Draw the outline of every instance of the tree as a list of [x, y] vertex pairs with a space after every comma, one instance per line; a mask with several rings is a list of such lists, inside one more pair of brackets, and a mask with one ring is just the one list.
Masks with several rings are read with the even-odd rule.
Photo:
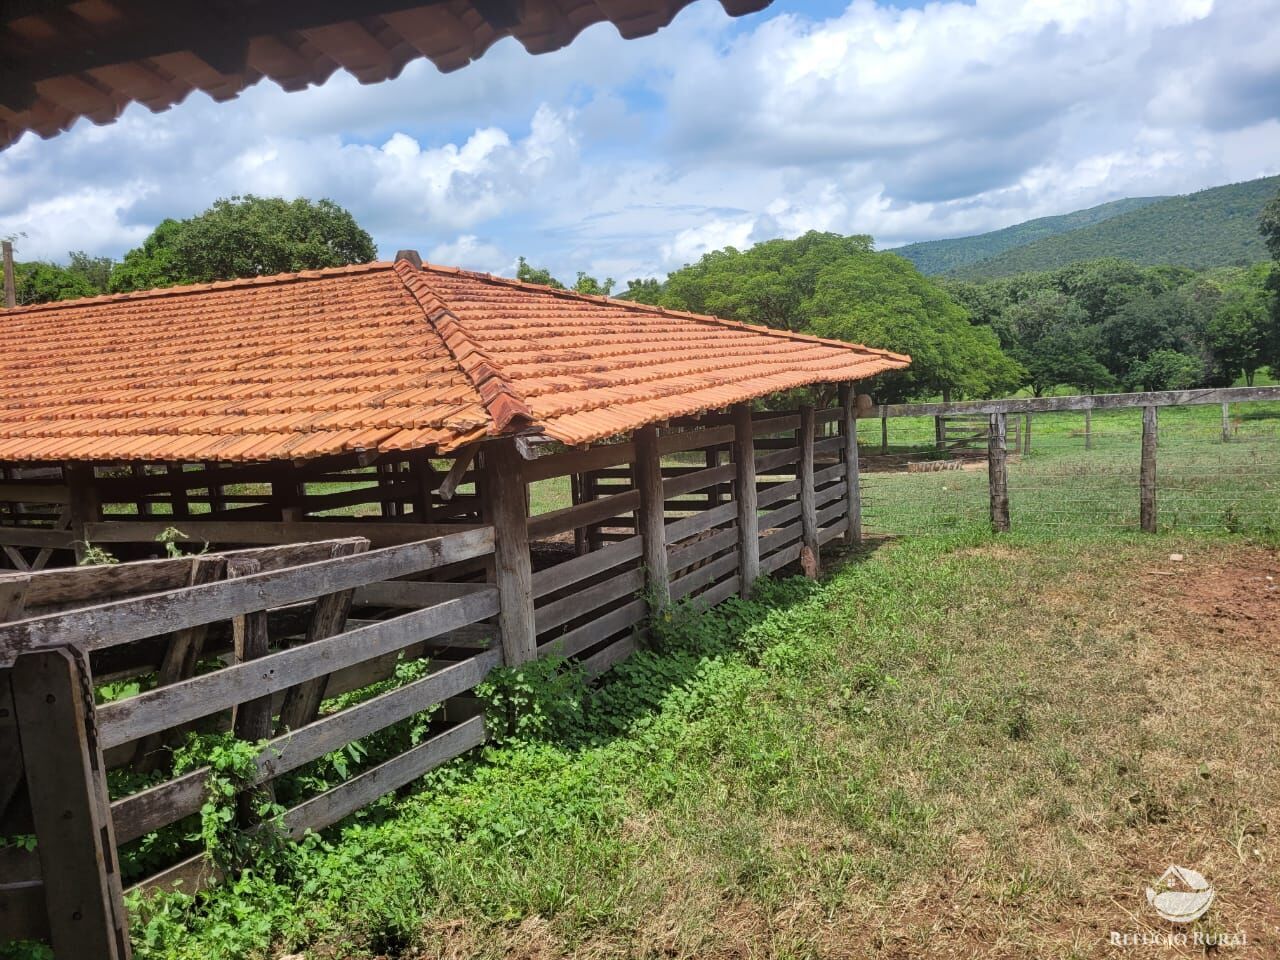
[[581, 294], [601, 296], [608, 296], [612, 291], [616, 281], [612, 278], [608, 278], [602, 282], [580, 270], [577, 275], [577, 279], [573, 287], [574, 291]]
[[111, 271], [110, 289], [120, 291], [282, 273], [367, 262], [377, 257], [373, 241], [346, 210], [329, 200], [265, 198], [249, 195], [218, 200], [205, 212], [186, 220], [165, 220]]
[[1268, 363], [1277, 339], [1277, 317], [1273, 308], [1274, 292], [1268, 288], [1273, 268], [1271, 264], [1260, 264], [1247, 270], [1232, 270], [1222, 285], [1215, 308], [1206, 326], [1206, 341], [1213, 353], [1215, 363], [1223, 372], [1225, 382], [1229, 383], [1242, 373], [1248, 385], [1253, 385], [1257, 370]]
[[23, 305], [88, 297], [104, 291], [97, 289], [82, 275], [63, 266], [41, 261], [15, 263], [15, 291], [18, 304]]
[[1280, 191], [1264, 207], [1259, 218], [1259, 230], [1270, 253], [1275, 260], [1280, 261]]
[[1204, 375], [1203, 365], [1197, 359], [1175, 350], [1161, 349], [1152, 352], [1133, 367], [1130, 374], [1131, 387], [1149, 391], [1185, 389], [1195, 385]]
[[527, 261], [525, 257], [519, 257], [516, 278], [523, 282], [539, 284], [557, 289], [565, 289], [565, 285], [552, 276], [549, 271], [543, 268], [534, 268]]

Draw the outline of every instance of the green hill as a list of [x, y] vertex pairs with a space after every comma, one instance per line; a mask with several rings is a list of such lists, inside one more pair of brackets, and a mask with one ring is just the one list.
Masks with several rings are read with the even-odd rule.
[[1265, 203], [1280, 191], [1280, 175], [1213, 188], [1187, 195], [1158, 200], [1089, 225], [1035, 240], [947, 271], [953, 276], [969, 279], [991, 278], [1033, 271], [1053, 270], [1079, 261], [1115, 257], [1146, 265], [1174, 264], [1197, 269], [1258, 262], [1269, 258], [1258, 230], [1258, 216]]
[[994, 231], [966, 237], [914, 243], [888, 251], [911, 260], [923, 274], [940, 274], [955, 271], [1040, 239], [1065, 233], [1098, 223], [1168, 198], [1161, 196], [1123, 199], [1062, 215], [1039, 218]]

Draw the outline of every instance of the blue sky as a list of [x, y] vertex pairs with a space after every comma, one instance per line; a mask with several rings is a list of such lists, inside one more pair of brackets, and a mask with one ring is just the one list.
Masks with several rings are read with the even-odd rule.
[[1271, 0], [979, 0], [970, 3], [776, 2], [764, 13], [733, 20], [713, 0], [699, 0], [656, 36], [624, 42], [608, 24], [591, 28], [566, 50], [533, 58], [511, 39], [500, 43], [475, 65], [445, 76], [420, 60], [390, 83], [364, 87], [342, 73], [320, 88], [288, 95], [266, 82], [221, 106], [200, 95], [159, 116], [135, 105], [116, 124], [97, 128], [84, 121], [51, 142], [29, 136], [0, 155], [0, 234], [20, 233], [19, 257], [62, 259], [70, 248], [117, 256], [138, 243], [163, 216], [189, 217], [220, 196], [247, 193], [329, 197], [351, 209], [387, 256], [407, 246], [438, 262], [509, 274], [520, 254], [570, 280], [577, 269], [620, 279], [661, 275], [713, 249], [816, 229], [872, 234], [881, 246], [978, 232], [1127, 196], [1175, 193], [1280, 172], [1280, 25]]

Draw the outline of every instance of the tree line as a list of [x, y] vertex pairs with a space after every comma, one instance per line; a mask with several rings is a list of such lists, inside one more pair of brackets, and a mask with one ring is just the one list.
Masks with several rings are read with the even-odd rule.
[[[795, 239], [766, 241], [745, 250], [720, 249], [659, 279], [632, 280], [616, 295], [630, 300], [874, 346], [912, 355], [911, 368], [879, 377], [873, 388], [878, 400], [892, 402], [939, 396], [949, 399], [993, 397], [1028, 388], [1037, 396], [1062, 387], [1078, 391], [1174, 389], [1252, 381], [1265, 367], [1280, 375], [1280, 194], [1264, 208], [1258, 225], [1273, 262], [1200, 271], [1170, 266], [1145, 267], [1119, 259], [1089, 261], [1054, 270], [983, 281], [944, 280], [923, 276], [908, 259], [874, 249], [871, 237], [809, 232]], [[220, 200], [205, 212], [185, 220], [166, 220], [118, 262], [74, 251], [66, 265], [38, 262], [18, 264], [18, 300], [27, 303], [367, 262], [377, 256], [373, 241], [348, 212], [333, 202], [245, 196]], [[582, 272], [568, 285], [520, 257], [517, 278], [586, 294], [609, 295], [617, 285]]]

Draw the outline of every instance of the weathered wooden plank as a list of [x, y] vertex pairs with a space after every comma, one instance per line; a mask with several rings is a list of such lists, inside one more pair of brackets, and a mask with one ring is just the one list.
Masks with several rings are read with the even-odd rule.
[[1007, 532], [1010, 528], [1007, 480], [1006, 427], [1006, 413], [991, 414], [988, 451], [990, 515], [992, 528], [997, 532]]
[[480, 449], [479, 444], [468, 446], [457, 452], [453, 463], [441, 484], [434, 492], [441, 500], [448, 501], [452, 500], [458, 488], [463, 482]]
[[273, 653], [253, 663], [236, 665], [99, 707], [98, 714], [104, 748], [133, 741], [145, 735], [222, 710], [248, 696], [263, 696], [327, 673], [343, 669], [496, 614], [498, 610], [497, 591], [493, 590], [453, 600], [424, 610], [418, 610], [306, 645]]
[[762, 560], [762, 569], [767, 573], [771, 573], [800, 558], [802, 544], [797, 542], [771, 553]]
[[[208, 632], [208, 625], [203, 624], [182, 629], [170, 635], [161, 664], [157, 672], [156, 687], [165, 686], [193, 676]], [[190, 566], [189, 583], [194, 586], [215, 581], [223, 576], [228, 561], [218, 556], [197, 556], [188, 561]], [[154, 734], [139, 743], [136, 755], [139, 770], [143, 772], [154, 770], [161, 760], [159, 734]], [[256, 560], [236, 559], [231, 563], [252, 563], [256, 569], [261, 569], [261, 562]]]
[[759, 572], [759, 553], [757, 515], [758, 505], [755, 466], [754, 443], [750, 404], [737, 404], [732, 411], [734, 425], [733, 458], [736, 468], [734, 495], [737, 506], [737, 527], [739, 531], [739, 569], [740, 587], [743, 597], [748, 596]]
[[1280, 386], [1259, 387], [1206, 388], [1200, 389], [1119, 394], [1101, 394], [1074, 396], [892, 405], [875, 408], [874, 415], [884, 417], [926, 416], [962, 414], [1015, 414], [1117, 409], [1153, 406], [1176, 406], [1264, 400], [1280, 401]]
[[552, 654], [567, 657], [572, 657], [621, 630], [639, 623], [647, 617], [648, 607], [644, 600], [635, 600], [564, 634], [542, 643], [538, 649], [540, 657]]
[[846, 489], [846, 484], [842, 481], [818, 490], [815, 495], [816, 505], [820, 508], [827, 506], [834, 502], [844, 500]]
[[0, 544], [15, 547], [29, 547], [45, 549], [70, 549], [77, 537], [71, 531], [32, 527], [0, 526]]
[[64, 484], [49, 484], [0, 479], [0, 502], [11, 502], [45, 504], [68, 504], [70, 500], [70, 488]]
[[737, 505], [733, 502], [728, 502], [716, 507], [696, 513], [668, 524], [667, 535], [669, 543], [674, 543], [716, 526], [734, 521], [737, 515]]
[[24, 654], [13, 666], [13, 694], [36, 833], [52, 945], [56, 956], [123, 960], [131, 955], [107, 795], [105, 768], [95, 737], [91, 679], [86, 658], [67, 647]]
[[[345, 629], [355, 593], [351, 588], [320, 597], [316, 602], [303, 642], [307, 644], [339, 634]], [[318, 677], [288, 689], [280, 712], [279, 731], [295, 729], [309, 723], [316, 718], [326, 687], [327, 677]], [[335, 558], [367, 551], [368, 542], [347, 542], [333, 546], [331, 555]]]
[[644, 570], [635, 568], [538, 608], [535, 614], [536, 630], [541, 634], [619, 599], [641, 593], [646, 585]]
[[842, 445], [842, 458], [847, 508], [846, 543], [853, 546], [862, 540], [862, 527], [859, 454], [857, 442], [857, 418], [856, 399], [850, 384], [841, 384], [840, 389], [840, 403], [842, 414], [840, 425]]
[[[635, 458], [635, 443], [623, 442], [567, 451], [540, 457], [525, 463], [524, 473], [527, 483], [565, 475], [591, 472], [633, 462]], [[665, 433], [658, 440], [660, 454], [664, 455], [707, 446], [728, 443], [732, 437], [732, 427], [725, 426], [714, 427]]]
[[836, 524], [842, 516], [845, 520], [845, 524], [841, 526], [842, 531], [847, 529], [847, 509], [842, 501], [838, 500], [818, 510], [817, 519], [820, 528], [826, 529]]
[[833, 525], [827, 526], [822, 525], [820, 520], [819, 541], [824, 544], [844, 534], [847, 524], [847, 516], [841, 514]]
[[72, 641], [91, 651], [249, 612], [293, 603], [340, 590], [438, 568], [489, 553], [493, 548], [493, 533], [490, 527], [477, 527], [451, 536], [372, 551], [361, 555], [319, 561], [242, 578], [102, 604], [0, 626], [0, 665], [21, 651]]
[[[800, 517], [802, 508], [800, 502], [792, 502], [765, 514], [759, 516], [757, 524], [758, 528], [761, 532], [761, 540], [766, 536], [765, 531], [780, 528]], [[796, 524], [797, 532], [800, 528]]]
[[287, 811], [283, 817], [286, 828], [294, 839], [300, 838], [308, 829], [317, 830], [337, 822], [380, 797], [409, 783], [458, 755], [483, 743], [485, 739], [484, 721], [482, 717], [475, 717], [462, 722], [395, 757], [366, 771], [336, 787]]
[[[495, 648], [470, 658], [297, 729], [273, 738], [257, 756], [254, 784], [259, 784], [298, 768], [347, 744], [433, 707], [478, 685], [500, 661], [501, 655]], [[127, 842], [198, 811], [205, 799], [208, 768], [199, 768], [173, 780], [114, 802], [111, 807], [119, 842]]]
[[1150, 405], [1143, 408], [1140, 472], [1140, 527], [1144, 532], [1155, 533], [1157, 529], [1156, 471], [1157, 465], [1158, 427], [1158, 414], [1156, 406]]
[[601, 675], [618, 663], [630, 656], [638, 648], [637, 637], [632, 633], [617, 640], [601, 650], [582, 660], [581, 667], [587, 677], [593, 679]]
[[800, 480], [796, 479], [784, 483], [771, 485], [759, 490], [757, 498], [757, 505], [760, 509], [788, 499], [798, 497], [800, 490]]
[[731, 463], [708, 468], [701, 468], [670, 476], [665, 476], [663, 483], [664, 496], [668, 499], [705, 490], [730, 481], [735, 477], [735, 469]]
[[814, 579], [820, 574], [820, 545], [817, 535], [815, 472], [815, 432], [816, 424], [814, 408], [808, 404], [801, 407], [801, 423], [799, 434], [801, 449], [798, 481], [800, 485], [800, 514], [802, 529], [802, 548], [807, 552], [804, 573]]
[[400, 608], [419, 609], [488, 589], [492, 589], [492, 585], [480, 583], [465, 583], [404, 580], [394, 580], [369, 584], [356, 588], [353, 603], [360, 606], [382, 606]]
[[674, 599], [680, 599], [736, 570], [739, 562], [739, 555], [729, 554], [673, 581], [672, 586], [672, 595]]
[[738, 576], [734, 575], [710, 587], [697, 597], [694, 601], [701, 607], [710, 608], [730, 597], [737, 595], [740, 589]]
[[[186, 520], [179, 527], [195, 543], [278, 544], [324, 540], [353, 535], [365, 536], [375, 548], [399, 545], [457, 534], [461, 525], [416, 523], [391, 521], [335, 520], [288, 521]], [[151, 542], [168, 527], [173, 525], [171, 521], [101, 521], [86, 524], [85, 535], [91, 543]]]
[[683, 547], [675, 546], [669, 549], [669, 570], [674, 571], [681, 571], [718, 552], [734, 546], [737, 541], [737, 530], [732, 528], [717, 532], [711, 536], [703, 538]]
[[[233, 622], [233, 655], [235, 665], [252, 666], [269, 653], [268, 623], [265, 611], [255, 611], [236, 617]], [[272, 706], [271, 690], [263, 694], [233, 704], [232, 725], [236, 738], [249, 743], [255, 743], [267, 739], [271, 734]], [[257, 811], [259, 800], [256, 789], [251, 789], [237, 796], [238, 822], [242, 828], [252, 826], [259, 822]], [[256, 560], [236, 559], [227, 562], [226, 577], [231, 580], [260, 573], [260, 564]]]
[[640, 498], [639, 490], [630, 490], [623, 493], [598, 498], [576, 506], [572, 506], [538, 515], [528, 520], [528, 534], [531, 540], [545, 538], [577, 528], [598, 524], [621, 514], [630, 513], [638, 509]]
[[530, 548], [530, 524], [527, 514], [527, 490], [522, 472], [524, 462], [512, 440], [497, 440], [486, 444], [482, 453], [484, 473], [484, 491], [495, 536], [494, 572], [499, 600], [499, 624], [506, 664], [514, 666], [536, 658], [536, 638]]
[[4, 814], [22, 786], [23, 780], [22, 752], [11, 685], [12, 669], [0, 667], [0, 822], [3, 822]]
[[0, 946], [22, 940], [49, 941], [50, 931], [45, 905], [45, 890], [41, 880], [17, 880], [12, 882], [0, 883]]
[[757, 457], [755, 465], [756, 473], [760, 476], [777, 471], [778, 468], [797, 463], [801, 455], [799, 447], [791, 446], [785, 449], [776, 451], [764, 456]]
[[533, 574], [533, 590], [535, 598], [540, 598], [585, 579], [598, 575], [612, 568], [641, 557], [641, 545], [639, 536], [633, 536], [593, 552], [579, 556]]

